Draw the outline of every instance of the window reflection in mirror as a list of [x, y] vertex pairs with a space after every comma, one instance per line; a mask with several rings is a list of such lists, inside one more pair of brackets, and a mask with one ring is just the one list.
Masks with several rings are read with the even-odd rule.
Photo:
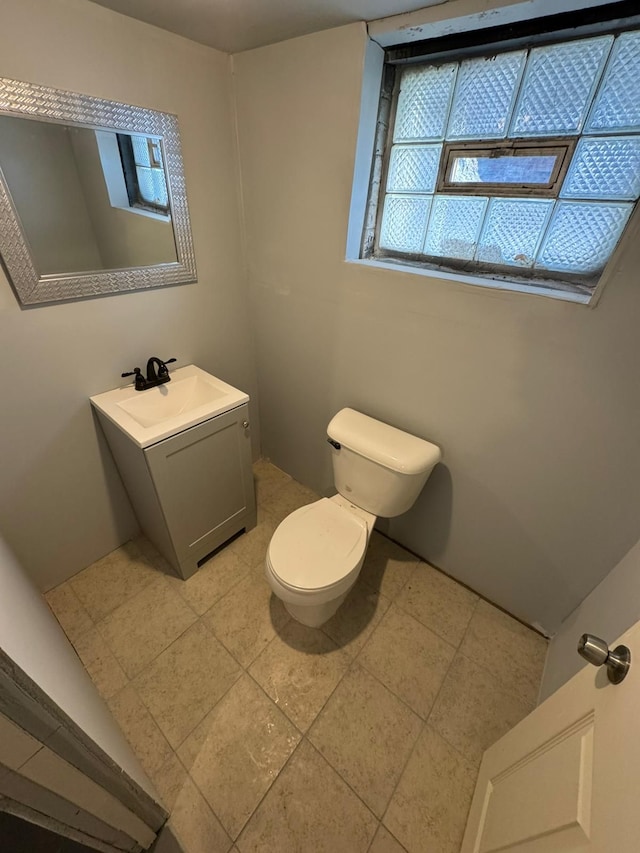
[[[39, 274], [46, 275], [131, 268], [177, 262], [177, 257], [161, 141], [158, 137], [138, 136], [4, 115], [0, 115], [0, 165]], [[122, 155], [121, 147], [131, 153]]]

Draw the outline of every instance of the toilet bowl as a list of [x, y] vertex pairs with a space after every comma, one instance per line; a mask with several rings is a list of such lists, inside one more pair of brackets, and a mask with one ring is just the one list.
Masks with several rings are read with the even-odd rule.
[[441, 458], [441, 451], [436, 445], [348, 408], [335, 415], [327, 428], [328, 440], [332, 447], [332, 459], [337, 496], [322, 499], [296, 510], [283, 520], [274, 533], [265, 557], [265, 573], [272, 590], [295, 620], [310, 627], [318, 627], [333, 616], [356, 581], [363, 563], [371, 533], [378, 516], [393, 517], [402, 514], [413, 505], [433, 468]]
[[338, 494], [330, 499], [324, 498], [291, 513], [277, 528], [271, 540], [266, 554], [265, 569], [267, 579], [275, 595], [280, 598], [288, 612], [298, 621], [310, 627], [318, 627], [333, 616], [355, 582], [361, 569], [376, 516], [357, 507]]

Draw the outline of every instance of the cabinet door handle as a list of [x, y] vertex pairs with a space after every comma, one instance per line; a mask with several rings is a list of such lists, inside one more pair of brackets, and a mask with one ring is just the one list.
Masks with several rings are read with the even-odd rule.
[[242, 422], [242, 427], [245, 429], [247, 429], [249, 426], [250, 425], [248, 421], [246, 421], [246, 420]]

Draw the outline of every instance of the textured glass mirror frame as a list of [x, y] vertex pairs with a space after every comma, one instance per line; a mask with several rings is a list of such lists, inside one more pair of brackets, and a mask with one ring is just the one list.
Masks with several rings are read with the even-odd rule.
[[170, 114], [75, 93], [8, 79], [0, 77], [0, 113], [102, 130], [125, 131], [160, 137], [163, 145], [177, 257], [177, 262], [129, 268], [50, 275], [41, 275], [38, 271], [5, 181], [0, 170], [0, 255], [18, 299], [23, 305], [56, 302], [197, 281], [177, 118]]

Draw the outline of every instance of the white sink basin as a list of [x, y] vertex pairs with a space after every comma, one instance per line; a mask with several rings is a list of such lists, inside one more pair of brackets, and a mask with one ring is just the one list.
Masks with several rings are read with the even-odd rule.
[[234, 408], [249, 401], [248, 395], [193, 365], [172, 371], [170, 382], [144, 391], [136, 391], [133, 385], [99, 394], [90, 398], [92, 405], [130, 437], [141, 447], [146, 447]]

